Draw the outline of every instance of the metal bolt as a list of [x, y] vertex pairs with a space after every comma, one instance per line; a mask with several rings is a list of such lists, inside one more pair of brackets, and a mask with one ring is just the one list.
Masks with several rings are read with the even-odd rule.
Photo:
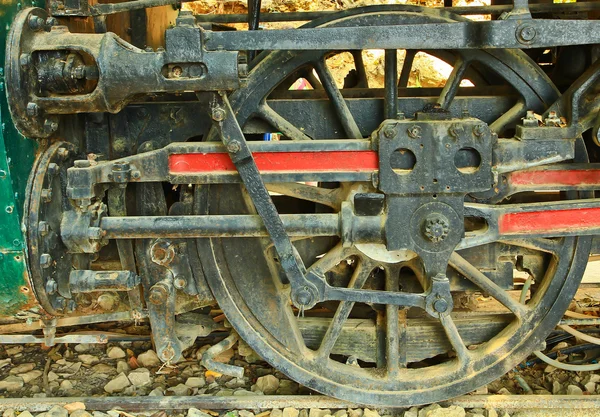
[[85, 66], [81, 66], [81, 65], [74, 68], [73, 68], [71, 73], [73, 77], [73, 78], [78, 79], [80, 80], [85, 78], [86, 72]]
[[58, 164], [54, 163], [49, 163], [47, 168], [47, 172], [50, 177], [52, 177], [59, 173], [59, 168]]
[[57, 155], [63, 160], [67, 159], [70, 153], [68, 149], [63, 147], [59, 147], [57, 151]]
[[211, 112], [211, 116], [213, 120], [219, 122], [223, 121], [226, 115], [225, 109], [224, 109], [220, 107], [214, 107]]
[[391, 125], [386, 125], [383, 130], [383, 134], [386, 138], [390, 139], [396, 136], [397, 135], [397, 131], [395, 127]]
[[227, 144], [227, 148], [228, 152], [232, 153], [236, 153], [240, 151], [241, 150], [241, 146], [240, 142], [236, 140], [232, 140]]
[[133, 170], [131, 174], [134, 179], [138, 179], [141, 178], [141, 174], [140, 171], [136, 170]]
[[102, 238], [104, 233], [100, 227], [89, 227], [88, 230], [87, 234], [89, 239], [94, 240], [98, 240]]
[[48, 119], [46, 119], [44, 123], [44, 131], [48, 133], [50, 133], [55, 132], [58, 128], [58, 123], [55, 121]]
[[151, 47], [147, 47], [143, 50], [145, 50], [145, 52], [150, 52], [148, 53], [154, 52], [153, 48]]
[[408, 128], [407, 132], [410, 137], [414, 139], [422, 137], [421, 136], [422, 128], [419, 126], [416, 125], [409, 128]]
[[449, 226], [448, 222], [445, 218], [441, 217], [437, 217], [426, 220], [424, 234], [431, 242], [437, 243], [443, 241], [447, 236], [449, 232]]
[[44, 188], [46, 189], [42, 189], [40, 194], [42, 202], [49, 203], [52, 199], [52, 189], [50, 188]]
[[149, 300], [152, 304], [159, 305], [166, 303], [168, 296], [168, 289], [164, 285], [156, 284], [151, 288], [149, 296]]
[[463, 133], [464, 133], [464, 129], [462, 125], [456, 123], [451, 125], [448, 132], [449, 132], [450, 136], [457, 138]]
[[74, 161], [74, 167], [77, 168], [87, 168], [91, 166], [91, 161], [87, 159], [83, 160], [78, 160]]
[[150, 250], [151, 255], [151, 259], [154, 263], [165, 266], [170, 264], [173, 260], [175, 256], [175, 250], [173, 246], [170, 242], [163, 240], [159, 240], [153, 244]]
[[534, 27], [530, 26], [524, 26], [519, 30], [518, 35], [518, 39], [523, 42], [528, 43], [534, 40], [537, 35], [536, 29]]
[[38, 232], [41, 236], [45, 236], [49, 233], [50, 229], [49, 224], [45, 221], [40, 221], [38, 225]]
[[52, 260], [52, 258], [50, 254], [45, 253], [40, 255], [40, 266], [45, 269], [51, 266]]
[[28, 20], [28, 25], [31, 30], [35, 31], [39, 31], [44, 29], [45, 25], [45, 20], [39, 16], [31, 15]]
[[538, 127], [539, 123], [537, 119], [534, 111], [530, 110], [528, 110], [526, 116], [523, 120], [523, 126], [528, 127]]
[[478, 124], [473, 127], [473, 133], [476, 137], [480, 137], [484, 135], [485, 131], [486, 130], [484, 125]]
[[438, 299], [433, 303], [433, 307], [435, 311], [439, 313], [443, 313], [447, 311], [449, 306], [447, 301], [444, 299]]
[[187, 280], [185, 276], [180, 274], [175, 276], [173, 283], [175, 287], [176, 288], [181, 290], [187, 286]]
[[46, 19], [45, 23], [46, 27], [52, 27], [58, 25], [59, 23], [57, 19], [53, 17], [50, 17]]
[[313, 301], [313, 296], [309, 288], [308, 287], [304, 287], [298, 291], [295, 295], [295, 299], [298, 306], [307, 306], [312, 304], [314, 300]]
[[173, 67], [171, 72], [174, 78], [178, 78], [182, 76], [183, 71], [181, 67], [180, 66], [176, 66], [174, 67]]
[[39, 115], [39, 105], [33, 102], [29, 102], [27, 105], [26, 110], [26, 114], [31, 117], [34, 117]]
[[45, 289], [48, 294], [51, 295], [56, 293], [58, 289], [58, 285], [56, 281], [53, 279], [51, 279], [46, 282], [46, 284]]
[[20, 55], [19, 62], [22, 67], [28, 67], [32, 62], [32, 58], [30, 54], [24, 53]]

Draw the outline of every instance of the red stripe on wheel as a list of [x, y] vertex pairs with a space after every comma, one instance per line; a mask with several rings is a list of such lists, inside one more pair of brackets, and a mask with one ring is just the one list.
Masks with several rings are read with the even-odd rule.
[[511, 174], [510, 180], [513, 185], [563, 185], [567, 186], [586, 185], [591, 185], [598, 184], [600, 187], [600, 170], [596, 169], [583, 169], [581, 170], [546, 170], [524, 171], [518, 171]]
[[573, 231], [575, 229], [583, 229], [596, 228], [600, 227], [600, 208], [583, 208], [579, 209], [573, 209], [508, 213], [500, 216], [498, 225], [500, 234], [518, 234], [539, 233], [550, 234], [553, 232]]
[[[324, 151], [320, 152], [252, 152], [259, 171], [264, 172], [349, 172], [374, 171], [378, 169], [378, 154], [373, 151]], [[169, 156], [169, 168], [171, 173], [184, 174], [215, 172], [237, 172], [235, 167], [227, 153], [194, 153], [190, 154], [173, 154]]]

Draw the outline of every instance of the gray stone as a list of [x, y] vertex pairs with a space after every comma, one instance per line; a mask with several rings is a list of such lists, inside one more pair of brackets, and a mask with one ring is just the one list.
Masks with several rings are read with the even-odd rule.
[[153, 367], [160, 366], [162, 362], [161, 362], [156, 353], [152, 350], [148, 350], [137, 357], [137, 361], [140, 366], [145, 367]]
[[254, 417], [255, 415], [255, 414], [249, 411], [245, 410], [239, 410], [238, 412], [238, 416], [241, 417]]
[[97, 411], [93, 411], [92, 413], [93, 417], [106, 417], [109, 415], [103, 412]]
[[167, 389], [167, 395], [178, 396], [186, 396], [190, 395], [190, 388], [184, 384], [178, 384], [177, 386], [171, 387]]
[[331, 415], [331, 410], [327, 409], [318, 409], [312, 408], [314, 409], [310, 409], [309, 413], [309, 417], [323, 417], [327, 415]]
[[26, 384], [42, 376], [43, 372], [39, 370], [31, 370], [31, 371], [20, 374], [17, 376], [21, 377]]
[[17, 376], [11, 375], [4, 379], [5, 380], [0, 381], [0, 391], [5, 391], [12, 392], [17, 391], [23, 387], [24, 382], [22, 378]]
[[419, 411], [418, 407], [411, 407], [409, 410], [405, 411], [403, 417], [418, 417], [418, 413]]
[[361, 409], [349, 409], [348, 411], [349, 417], [362, 417], [363, 415], [363, 410]]
[[504, 387], [499, 390], [498, 390], [497, 394], [502, 395], [512, 395], [512, 393], [506, 388]]
[[379, 413], [377, 411], [366, 408], [365, 408], [363, 413], [363, 417], [379, 417]]
[[587, 392], [591, 393], [595, 393], [596, 389], [596, 383], [592, 382], [589, 382], [584, 385]]
[[122, 360], [117, 362], [117, 366], [116, 367], [117, 373], [128, 372], [130, 371], [130, 367], [127, 363], [127, 362]]
[[115, 373], [115, 368], [107, 364], [103, 363], [99, 363], [91, 368], [93, 372], [101, 374], [111, 374]]
[[203, 412], [198, 409], [194, 408], [190, 408], [187, 413], [187, 417], [213, 417], [208, 414]]
[[276, 392], [279, 395], [292, 395], [297, 394], [297, 393], [299, 389], [299, 385], [297, 382], [285, 379], [283, 379], [279, 381], [279, 387]]
[[347, 417], [348, 415], [346, 411], [347, 410], [337, 410], [333, 415], [333, 417]]
[[150, 385], [152, 383], [152, 379], [150, 376], [150, 371], [146, 368], [138, 368], [138, 369], [131, 371], [128, 376], [129, 381], [136, 387], [142, 387]]
[[464, 408], [457, 406], [451, 406], [447, 408], [440, 408], [433, 410], [428, 411], [424, 417], [465, 417], [466, 415]]
[[562, 387], [561, 383], [557, 380], [554, 380], [552, 383], [552, 394], [557, 395], [561, 392], [562, 388]]
[[160, 387], [156, 387], [158, 388], [154, 388], [148, 395], [149, 396], [164, 396], [164, 392], [162, 388]]
[[107, 349], [107, 354], [108, 358], [113, 359], [121, 359], [126, 357], [126, 353], [120, 347], [116, 346], [112, 346]]
[[432, 404], [420, 410], [418, 414], [418, 417], [428, 417], [427, 412], [428, 414], [431, 410], [432, 411], [436, 410], [442, 407], [438, 404]]
[[33, 415], [27, 410], [24, 411], [19, 414], [19, 417], [33, 417]]
[[226, 396], [232, 396], [234, 392], [232, 389], [221, 389], [214, 395], [217, 396], [221, 397]]
[[205, 386], [206, 382], [204, 378], [200, 377], [190, 377], [186, 379], [185, 385], [191, 388], [200, 388]]
[[68, 411], [64, 408], [58, 405], [53, 407], [48, 411], [46, 412], [46, 416], [49, 417], [68, 417]]
[[9, 374], [14, 375], [15, 375], [28, 372], [36, 368], [34, 363], [25, 363], [16, 366], [12, 368], [9, 372]]
[[130, 381], [124, 373], [120, 373], [117, 377], [113, 379], [104, 386], [104, 390], [109, 393], [114, 393], [122, 391], [127, 387], [131, 385]]
[[238, 389], [236, 389], [233, 393], [234, 396], [245, 396], [260, 395], [264, 395], [263, 393], [259, 391], [257, 392], [252, 392], [242, 388]]
[[[282, 412], [282, 417], [298, 417], [299, 415], [299, 410], [295, 409], [297, 408], [286, 407], [288, 408], [284, 408]], [[340, 416], [335, 416], [338, 417], [342, 417]]]
[[271, 395], [276, 393], [276, 392], [279, 387], [280, 383], [279, 379], [272, 375], [265, 375], [265, 376], [258, 378], [256, 382], [256, 388], [261, 391], [267, 395]]
[[590, 374], [589, 377], [589, 382], [600, 383], [600, 374]]
[[498, 413], [497, 412], [494, 408], [490, 408], [486, 410], [486, 417], [498, 417]]
[[88, 351], [90, 349], [91, 345], [89, 344], [79, 344], [74, 347], [74, 350], [79, 353], [83, 353]]
[[73, 383], [69, 380], [63, 380], [60, 384], [60, 390], [65, 391], [67, 391], [73, 389]]
[[575, 385], [568, 385], [567, 388], [567, 395], [581, 395], [583, 394], [583, 390], [579, 387]]
[[95, 356], [87, 354], [82, 354], [78, 356], [79, 361], [80, 361], [84, 364], [88, 365], [92, 365], [98, 363], [99, 363], [99, 359]]
[[79, 409], [81, 410], [76, 410], [70, 414], [70, 417], [92, 417], [92, 415], [88, 412], [85, 410]]
[[283, 413], [282, 410], [278, 409], [273, 409], [272, 411], [271, 409], [270, 417], [282, 417]]
[[16, 413], [14, 409], [10, 408], [8, 409], [7, 409], [3, 412], [2, 417], [16, 417]]

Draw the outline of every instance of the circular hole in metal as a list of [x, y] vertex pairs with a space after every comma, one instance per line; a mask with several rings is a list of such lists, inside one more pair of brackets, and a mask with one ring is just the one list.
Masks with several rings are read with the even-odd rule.
[[410, 173], [414, 168], [416, 164], [416, 158], [414, 154], [411, 150], [405, 148], [401, 148], [394, 151], [390, 156], [390, 165], [393, 170], [396, 174], [403, 175]]
[[475, 148], [466, 147], [458, 150], [455, 155], [454, 159], [454, 163], [456, 167], [461, 173], [466, 174], [471, 174], [477, 171], [481, 164], [481, 157], [479, 153]]

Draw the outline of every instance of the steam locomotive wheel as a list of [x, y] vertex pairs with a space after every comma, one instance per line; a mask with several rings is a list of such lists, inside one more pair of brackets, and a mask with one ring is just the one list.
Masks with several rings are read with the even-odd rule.
[[[532, 351], [540, 348], [545, 337], [562, 317], [579, 284], [589, 254], [590, 238], [533, 238], [525, 240], [497, 242], [454, 252], [446, 274], [451, 278], [454, 308], [449, 320], [435, 320], [417, 308], [342, 302], [322, 303], [302, 315], [290, 302], [290, 290], [269, 239], [202, 239], [197, 242], [204, 269], [216, 299], [235, 329], [260, 356], [301, 384], [325, 394], [358, 403], [394, 406], [435, 402], [469, 392], [505, 374]], [[250, 75], [248, 87], [234, 93], [230, 99], [240, 125], [247, 126], [258, 118], [289, 139], [320, 139], [310, 127], [328, 115], [299, 112], [291, 123], [274, 110], [276, 102], [297, 79], [304, 78], [327, 95], [333, 116], [325, 121], [341, 128], [341, 137], [356, 137], [357, 124], [349, 114], [324, 59], [340, 52], [280, 52], [263, 55]], [[482, 94], [461, 97], [471, 116], [484, 120], [498, 134], [512, 130], [527, 108], [542, 112], [557, 96], [556, 90], [540, 69], [521, 52], [496, 50], [434, 52], [454, 67], [441, 96], [424, 98], [460, 114], [464, 109], [452, 107], [461, 80], [466, 77], [478, 88], [500, 87], [517, 93], [507, 108], [487, 108]], [[337, 238], [310, 237], [293, 241], [306, 266], [323, 272], [331, 286], [386, 291], [421, 292], [424, 272], [420, 259], [405, 251], [387, 252], [382, 244], [343, 246]], [[281, 213], [338, 212], [342, 204], [356, 194], [374, 189], [368, 183], [321, 183], [317, 186], [305, 184], [267, 184]], [[335, 19], [312, 22], [318, 26], [384, 25], [388, 22], [427, 23], [462, 19], [446, 13], [426, 12], [410, 7], [369, 7], [348, 12]], [[252, 212], [252, 202], [238, 185], [199, 187], [206, 203], [198, 210], [212, 214], [236, 214]], [[524, 306], [508, 292], [518, 289], [518, 273], [530, 274], [536, 281]], [[493, 314], [484, 314], [471, 303], [460, 300], [480, 294], [494, 305]], [[354, 53], [357, 76], [364, 77], [360, 54]], [[526, 204], [538, 198], [534, 193], [515, 197]], [[303, 94], [291, 94], [283, 99], [299, 98]], [[361, 137], [371, 134], [361, 126]], [[586, 159], [584, 149], [577, 158]], [[414, 89], [415, 95], [426, 92]], [[551, 198], [564, 198], [557, 193]]]

